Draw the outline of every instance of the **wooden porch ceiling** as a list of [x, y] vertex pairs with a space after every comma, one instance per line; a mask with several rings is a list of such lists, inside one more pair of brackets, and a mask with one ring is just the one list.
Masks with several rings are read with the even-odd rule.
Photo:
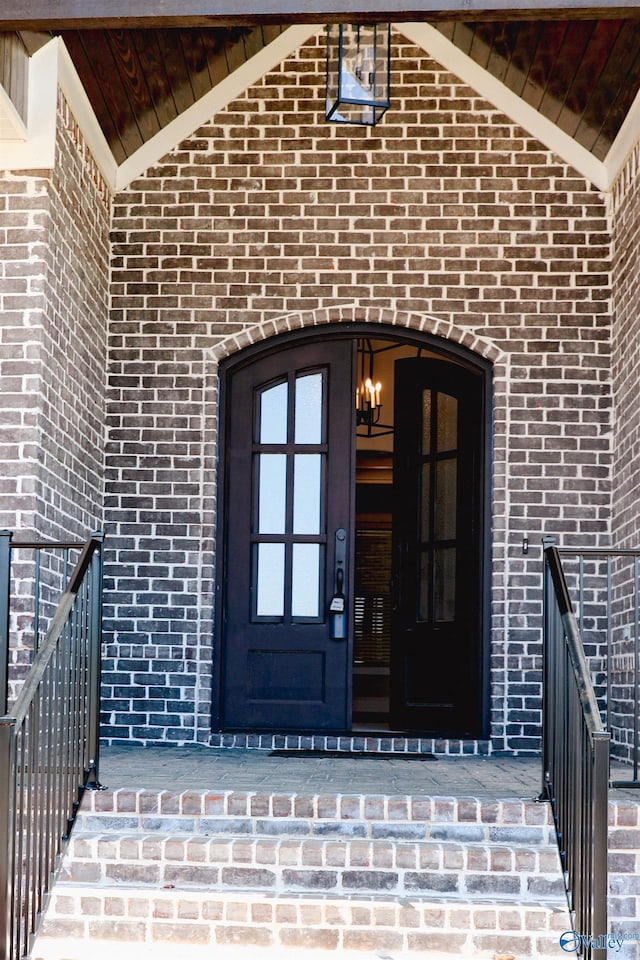
[[[610, 9], [600, 7], [600, 17], [584, 18], [585, 9], [564, 19], [530, 19], [519, 16], [502, 19], [461, 19], [460, 13], [447, 20], [428, 18], [455, 47], [600, 161], [604, 160], [640, 90], [640, 6], [636, 5], [613, 18]], [[292, 21], [284, 17], [281, 25], [266, 22], [220, 26], [157, 26], [139, 29], [130, 25], [97, 27], [92, 19], [85, 20], [82, 29], [60, 29], [56, 20], [40, 36], [62, 35], [117, 164], [122, 163], [199, 99], [279, 36]], [[62, 9], [74, 4], [75, 0], [58, 0]], [[39, 0], [29, 0], [29, 4], [38, 7]], [[112, 0], [111, 11], [120, 0]]]
[[197, 100], [277, 37], [284, 27], [265, 25], [249, 27], [130, 29], [63, 31], [62, 36], [116, 161], [119, 165]]
[[[598, 158], [603, 161], [640, 88], [640, 19], [628, 19], [463, 22], [453, 21], [436, 23], [437, 28], [459, 49]], [[173, 119], [272, 40], [285, 28], [275, 25], [202, 28], [118, 29], [87, 29], [61, 32], [117, 163], [121, 163]]]
[[640, 20], [632, 19], [521, 22], [445, 23], [436, 25], [456, 46], [518, 96], [601, 160], [605, 158], [640, 89]]

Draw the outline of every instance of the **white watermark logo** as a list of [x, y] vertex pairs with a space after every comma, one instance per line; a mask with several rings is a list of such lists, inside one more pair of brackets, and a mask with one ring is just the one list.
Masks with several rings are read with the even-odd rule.
[[581, 934], [573, 930], [564, 932], [559, 939], [559, 944], [562, 950], [567, 953], [575, 953], [582, 949], [601, 950], [609, 950], [613, 952], [620, 952], [625, 942], [634, 941], [640, 941], [640, 933], [616, 932], [597, 936]]

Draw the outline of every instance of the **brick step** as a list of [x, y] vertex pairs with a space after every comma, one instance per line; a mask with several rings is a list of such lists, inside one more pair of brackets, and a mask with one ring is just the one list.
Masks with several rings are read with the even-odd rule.
[[487, 800], [432, 797], [403, 797], [368, 795], [316, 795], [194, 791], [140, 790], [123, 789], [86, 795], [75, 830], [94, 832], [146, 833], [209, 835], [348, 837], [403, 840], [437, 840], [442, 842], [553, 845], [555, 841], [549, 806], [526, 800]]
[[55, 887], [41, 932], [32, 951], [32, 960], [52, 960], [55, 943], [66, 942], [64, 957], [73, 960], [73, 944], [91, 944], [92, 956], [97, 941], [117, 941], [119, 956], [122, 944], [184, 945], [197, 947], [239, 945], [267, 948], [321, 949], [341, 951], [393, 951], [397, 953], [450, 956], [472, 956], [557, 957], [559, 936], [569, 926], [565, 904], [539, 902], [534, 904], [502, 903], [487, 898], [470, 903], [439, 897], [394, 898], [384, 894], [343, 897], [332, 895], [299, 896], [237, 891], [228, 892], [125, 889], [92, 885], [64, 884]]
[[346, 956], [350, 952], [392, 951], [392, 957], [511, 956], [519, 958], [557, 956], [559, 935], [569, 924], [549, 806], [518, 800], [499, 801], [430, 797], [304, 795], [292, 793], [127, 790], [86, 794], [33, 957], [52, 960], [64, 941], [64, 960], [73, 960], [78, 944], [101, 942], [159, 947], [178, 944], [191, 950], [253, 948], [267, 956], [269, 947], [280, 957], [283, 947], [294, 947], [296, 960], [303, 950], [333, 949]]
[[309, 892], [321, 890], [364, 891], [390, 891], [411, 896], [419, 891], [460, 896], [516, 897], [519, 901], [565, 898], [556, 848], [541, 845], [534, 847], [493, 844], [467, 844], [433, 841], [399, 841], [344, 838], [339, 839], [248, 837], [167, 836], [131, 834], [116, 835], [81, 832], [73, 836], [60, 875], [60, 881], [107, 884], [170, 885], [180, 888], [205, 887], [212, 889], [241, 888], [259, 890]]

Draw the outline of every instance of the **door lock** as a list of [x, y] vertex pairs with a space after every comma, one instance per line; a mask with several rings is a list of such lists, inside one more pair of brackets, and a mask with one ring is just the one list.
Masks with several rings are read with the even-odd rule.
[[345, 528], [339, 528], [335, 534], [335, 552], [334, 593], [329, 606], [329, 612], [332, 618], [331, 627], [331, 638], [337, 640], [347, 639], [346, 597], [345, 599], [344, 588], [346, 557], [346, 542], [347, 536]]

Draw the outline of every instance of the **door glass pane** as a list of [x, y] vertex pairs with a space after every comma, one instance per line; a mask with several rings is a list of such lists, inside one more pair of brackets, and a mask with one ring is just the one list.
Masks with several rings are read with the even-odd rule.
[[322, 467], [322, 454], [295, 454], [294, 459], [293, 534], [320, 534], [321, 479]]
[[293, 545], [292, 572], [292, 617], [317, 617], [319, 613], [320, 552], [320, 544], [299, 543]]
[[457, 398], [443, 393], [437, 393], [437, 448], [438, 452], [457, 449], [457, 432], [458, 402]]
[[435, 538], [441, 540], [452, 539], [456, 537], [457, 482], [457, 460], [452, 458], [438, 462], [436, 466], [436, 491], [435, 514]]
[[429, 621], [431, 617], [430, 607], [431, 609], [431, 555], [429, 551], [425, 551], [421, 554], [420, 561], [420, 575], [418, 587], [418, 620], [423, 621]]
[[453, 546], [434, 550], [434, 621], [450, 621], [455, 619], [456, 567], [456, 550]]
[[431, 400], [432, 392], [429, 388], [422, 392], [422, 453], [427, 456], [431, 451]]
[[257, 616], [266, 616], [281, 617], [284, 613], [284, 582], [285, 560], [285, 545], [280, 543], [259, 543], [257, 547], [257, 588], [256, 611]]
[[295, 423], [294, 436], [296, 444], [317, 444], [322, 443], [322, 429], [323, 377], [321, 372], [296, 377], [295, 387]]
[[421, 531], [421, 539], [423, 542], [430, 539], [430, 511], [431, 485], [430, 481], [431, 475], [431, 463], [426, 463], [422, 465], [421, 489], [421, 502], [420, 506], [421, 514], [421, 521], [420, 525]]
[[287, 458], [285, 454], [260, 454], [259, 459], [258, 509], [258, 533], [265, 534], [280, 534], [285, 532], [286, 512], [286, 484]]
[[281, 444], [287, 442], [287, 414], [288, 386], [286, 381], [262, 391], [260, 398], [259, 435], [258, 439], [260, 443], [276, 443]]

